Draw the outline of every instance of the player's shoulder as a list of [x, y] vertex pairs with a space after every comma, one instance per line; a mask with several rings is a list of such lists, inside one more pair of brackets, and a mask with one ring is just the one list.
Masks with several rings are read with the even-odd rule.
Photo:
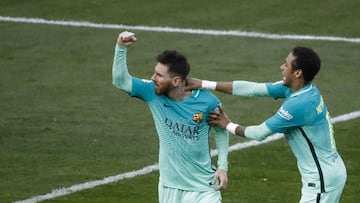
[[196, 89], [198, 90], [193, 90], [192, 97], [193, 95], [193, 98], [196, 103], [201, 104], [207, 106], [211, 109], [217, 108], [215, 107], [220, 103], [221, 103], [220, 99], [211, 92], [208, 91], [203, 89]]
[[192, 94], [195, 99], [212, 99], [219, 100], [212, 92], [202, 89], [196, 89], [195, 91], [194, 89]]
[[311, 113], [320, 106], [323, 102], [322, 98], [318, 90], [315, 86], [311, 86], [306, 87], [301, 90], [290, 95], [288, 99], [285, 100], [282, 106], [282, 108], [291, 113], [296, 114], [300, 116], [305, 116], [309, 117]]
[[203, 89], [197, 89], [192, 91], [192, 102], [195, 102], [192, 104], [195, 104], [206, 112], [209, 112], [215, 109], [221, 102], [213, 93]]
[[317, 104], [321, 99], [321, 95], [319, 91], [315, 85], [311, 84], [302, 89], [290, 95], [290, 101], [294, 102], [295, 103], [304, 104], [302, 105], [307, 104], [315, 103]]
[[152, 80], [144, 79], [136, 77], [133, 76], [132, 78], [132, 82], [135, 87], [138, 86], [141, 88], [147, 87], [151, 88], [155, 88], [155, 84], [154, 83]]

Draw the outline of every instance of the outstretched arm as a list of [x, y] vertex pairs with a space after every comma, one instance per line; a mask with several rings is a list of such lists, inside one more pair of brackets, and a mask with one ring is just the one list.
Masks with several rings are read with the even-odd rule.
[[113, 84], [116, 87], [125, 91], [129, 93], [132, 91], [132, 80], [131, 76], [128, 71], [127, 67], [126, 58], [127, 47], [135, 43], [136, 42], [136, 38], [134, 33], [131, 33], [126, 31], [121, 33], [120, 33], [118, 37], [117, 42], [115, 49], [115, 53], [114, 57], [112, 70]]
[[235, 96], [245, 96], [249, 97], [260, 96], [269, 96], [269, 94], [265, 83], [260, 83], [245, 81], [220, 82], [209, 81], [207, 80], [202, 80], [194, 78], [189, 78], [188, 77], [187, 82], [186, 90], [189, 90], [201, 88], [212, 90], [214, 90], [228, 94], [231, 94]]
[[233, 82], [218, 82], [203, 80], [198, 79], [194, 78], [188, 78], [187, 81], [187, 85], [185, 89], [186, 90], [190, 90], [202, 88], [207, 89], [214, 90], [225, 93], [230, 94], [232, 94], [232, 90], [233, 88], [232, 86]]

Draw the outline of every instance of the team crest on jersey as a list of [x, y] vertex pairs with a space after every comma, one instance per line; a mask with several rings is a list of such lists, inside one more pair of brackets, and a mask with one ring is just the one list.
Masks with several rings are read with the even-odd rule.
[[201, 123], [203, 119], [203, 114], [201, 113], [196, 113], [194, 114], [193, 115], [193, 121], [198, 122], [196, 123]]

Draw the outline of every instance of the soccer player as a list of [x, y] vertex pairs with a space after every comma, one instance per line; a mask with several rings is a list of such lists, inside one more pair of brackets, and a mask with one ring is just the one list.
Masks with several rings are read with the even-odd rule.
[[285, 99], [282, 105], [274, 115], [258, 125], [244, 126], [232, 122], [222, 109], [218, 112], [212, 112], [209, 116], [211, 119], [210, 124], [215, 124], [225, 128], [232, 133], [249, 139], [262, 140], [274, 133], [283, 133], [291, 149], [297, 160], [298, 169], [301, 175], [302, 181], [302, 192], [300, 203], [313, 203], [317, 202], [328, 203], [339, 202], [347, 177], [345, 165], [337, 150], [335, 142], [333, 128], [330, 119], [330, 115], [323, 99], [318, 89], [312, 81], [320, 69], [321, 61], [317, 53], [310, 48], [302, 47], [295, 47], [288, 55], [285, 61], [280, 67], [283, 77], [282, 81], [271, 83], [261, 83], [245, 81], [222, 82], [218, 82], [194, 79], [188, 79], [188, 85], [187, 89], [202, 87], [238, 96], [259, 97], [263, 97], [267, 96], [276, 99], [281, 98]]
[[113, 85], [129, 94], [132, 97], [138, 98], [142, 100], [147, 104], [151, 111], [159, 139], [159, 171], [160, 175], [158, 189], [159, 203], [183, 203], [187, 202], [196, 203], [221, 203], [221, 190], [226, 188], [228, 179], [227, 175], [228, 163], [227, 159], [229, 140], [228, 132], [224, 129], [214, 125], [215, 135], [215, 141], [218, 154], [217, 170], [212, 163], [209, 146], [209, 138], [212, 126], [207, 123], [207, 117], [210, 112], [217, 109], [220, 103], [219, 99], [212, 94], [201, 89], [190, 91], [184, 91], [187, 76], [190, 70], [190, 66], [185, 56], [177, 51], [166, 50], [157, 57], [157, 63], [153, 74], [150, 80], [141, 79], [131, 76], [128, 72], [126, 60], [126, 55], [128, 47], [136, 42], [135, 34], [126, 31], [119, 34], [116, 45], [112, 71], [113, 77]]

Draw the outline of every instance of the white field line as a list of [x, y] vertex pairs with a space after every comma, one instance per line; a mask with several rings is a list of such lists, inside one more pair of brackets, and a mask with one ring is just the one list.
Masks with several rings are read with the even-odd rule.
[[[96, 180], [74, 185], [69, 187], [65, 188], [56, 189], [49, 193], [42, 195], [37, 196], [24, 200], [13, 202], [16, 203], [35, 203], [41, 201], [63, 196], [71, 194], [80, 191], [93, 188], [98, 186], [120, 181], [120, 180], [133, 178], [137, 176], [148, 174], [159, 169], [159, 167], [157, 163], [154, 164], [141, 169], [116, 175], [114, 176], [107, 177], [101, 180]], [[260, 142], [258, 141], [249, 141], [235, 144], [229, 147], [229, 152], [235, 151], [268, 143], [283, 138], [283, 134], [277, 133]], [[360, 111], [355, 111], [350, 113], [335, 117], [330, 120], [334, 124], [338, 122], [342, 122], [358, 118], [360, 117]], [[215, 150], [211, 150], [211, 155], [216, 156], [218, 151]]]
[[133, 26], [118, 24], [105, 24], [97, 23], [82, 21], [73, 21], [55, 20], [51, 20], [39, 18], [28, 18], [18, 17], [0, 16], [0, 21], [22, 23], [44, 24], [53, 25], [69, 26], [80, 27], [84, 27], [108, 29], [135, 30], [161, 32], [179, 33], [196, 34], [206, 35], [229, 36], [249, 37], [256, 38], [276, 39], [280, 40], [282, 39], [301, 40], [310, 40], [333, 41], [338, 41], [356, 43], [360, 43], [360, 38], [351, 38], [335, 36], [325, 36], [303, 35], [277, 34], [254, 32], [243, 31], [233, 30], [217, 30], [201, 29], [181, 28], [163, 27], [137, 26]]

